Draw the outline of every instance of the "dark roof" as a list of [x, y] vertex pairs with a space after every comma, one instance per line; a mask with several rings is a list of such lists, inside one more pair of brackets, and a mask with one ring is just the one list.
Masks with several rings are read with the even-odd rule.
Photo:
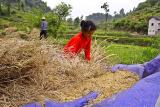
[[157, 20], [160, 20], [160, 16], [153, 16], [149, 18], [149, 19], [153, 18]]

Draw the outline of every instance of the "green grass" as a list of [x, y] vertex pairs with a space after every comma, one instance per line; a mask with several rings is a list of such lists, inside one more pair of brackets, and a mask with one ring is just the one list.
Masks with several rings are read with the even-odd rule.
[[0, 18], [0, 28], [1, 30], [6, 28], [6, 27], [10, 26], [10, 22], [6, 20]]
[[157, 56], [160, 52], [160, 50], [154, 48], [148, 47], [144, 47], [129, 45], [122, 45], [116, 44], [112, 44], [107, 47], [106, 48], [107, 53], [109, 54], [113, 54], [115, 55], [111, 57], [111, 59], [113, 63], [114, 64], [118, 63], [127, 64], [131, 64], [142, 63], [148, 61], [153, 58]]
[[62, 38], [57, 38], [57, 39], [52, 36], [49, 36], [48, 40], [52, 42], [54, 44], [58, 44], [63, 46], [66, 45], [69, 40], [70, 39]]
[[107, 41], [113, 43], [123, 44], [130, 45], [147, 46], [152, 46], [152, 45], [154, 42], [154, 38], [148, 37], [131, 37], [123, 36], [119, 37], [115, 36], [93, 36], [94, 39], [106, 40]]
[[99, 36], [129, 36], [127, 37], [133, 36], [128, 32], [121, 31], [117, 31], [113, 30], [115, 31], [111, 30], [105, 32], [104, 30], [97, 30], [94, 35]]

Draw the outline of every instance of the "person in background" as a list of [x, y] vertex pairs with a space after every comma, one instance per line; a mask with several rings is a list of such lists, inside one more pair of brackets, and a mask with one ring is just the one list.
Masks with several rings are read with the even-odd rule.
[[46, 20], [45, 17], [42, 17], [41, 28], [40, 36], [40, 40], [44, 37], [46, 40], [47, 36], [47, 29], [48, 25]]
[[75, 56], [81, 52], [83, 49], [85, 53], [85, 59], [89, 61], [91, 58], [90, 59], [90, 54], [91, 46], [92, 36], [96, 29], [96, 25], [91, 21], [86, 21], [82, 20], [80, 25], [81, 27], [81, 32], [76, 35], [73, 37], [71, 39], [64, 48], [64, 53], [67, 54], [72, 55], [70, 56]]

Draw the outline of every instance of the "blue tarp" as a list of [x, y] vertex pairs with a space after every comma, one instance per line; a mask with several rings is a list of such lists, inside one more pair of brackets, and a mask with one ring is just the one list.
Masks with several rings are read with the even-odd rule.
[[98, 94], [97, 92], [91, 92], [87, 95], [82, 97], [82, 98], [69, 102], [61, 103], [50, 100], [46, 100], [45, 103], [45, 107], [83, 107], [88, 104], [88, 102], [92, 100], [97, 98]]
[[136, 74], [139, 75], [140, 78], [144, 77], [143, 76], [144, 70], [145, 68], [143, 64], [136, 64], [130, 65], [122, 64], [118, 64], [112, 67], [112, 72], [123, 71], [128, 71]]
[[119, 93], [113, 96], [112, 97], [105, 100], [100, 103], [93, 106], [94, 107], [155, 107], [157, 100], [160, 94], [160, 72], [159, 72], [145, 78], [141, 80], [131, 88], [122, 92]]
[[40, 103], [36, 102], [37, 103], [33, 103], [27, 104], [21, 107], [41, 107]]
[[[88, 102], [92, 100], [97, 98], [98, 94], [97, 92], [91, 92], [85, 96], [83, 96], [83, 97], [73, 101], [61, 103], [62, 102], [58, 102], [50, 100], [46, 100], [45, 103], [45, 107], [83, 107], [88, 104]], [[39, 103], [30, 103], [32, 104], [28, 104], [24, 106], [21, 107], [41, 107]]]
[[160, 72], [160, 55], [159, 55], [150, 61], [143, 64], [134, 64], [130, 65], [122, 64], [118, 64], [112, 67], [112, 72], [121, 71], [121, 70], [124, 71], [124, 70], [127, 71], [134, 73], [138, 75], [139, 75], [140, 78], [144, 78], [148, 76], [157, 72]]

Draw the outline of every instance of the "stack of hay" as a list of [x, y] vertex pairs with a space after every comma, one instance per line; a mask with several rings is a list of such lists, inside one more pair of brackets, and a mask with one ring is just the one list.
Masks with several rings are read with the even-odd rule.
[[102, 49], [95, 45], [92, 51], [92, 61], [88, 63], [81, 58], [77, 57], [73, 59], [69, 59], [64, 56], [61, 47], [53, 45], [50, 43], [33, 40], [34, 41], [26, 41], [21, 39], [15, 38], [6, 38], [8, 39], [3, 38], [0, 41], [1, 48], [0, 46], [0, 107], [18, 107], [25, 104], [36, 101], [44, 103], [43, 102], [46, 98], [59, 101], [68, 101], [73, 100], [82, 96], [86, 94], [91, 91], [99, 91], [102, 95], [94, 102], [98, 102], [120, 91], [128, 88], [132, 86], [139, 78], [135, 75], [130, 73], [124, 72], [119, 72], [115, 73], [107, 72], [104, 68], [106, 65], [106, 60]]

